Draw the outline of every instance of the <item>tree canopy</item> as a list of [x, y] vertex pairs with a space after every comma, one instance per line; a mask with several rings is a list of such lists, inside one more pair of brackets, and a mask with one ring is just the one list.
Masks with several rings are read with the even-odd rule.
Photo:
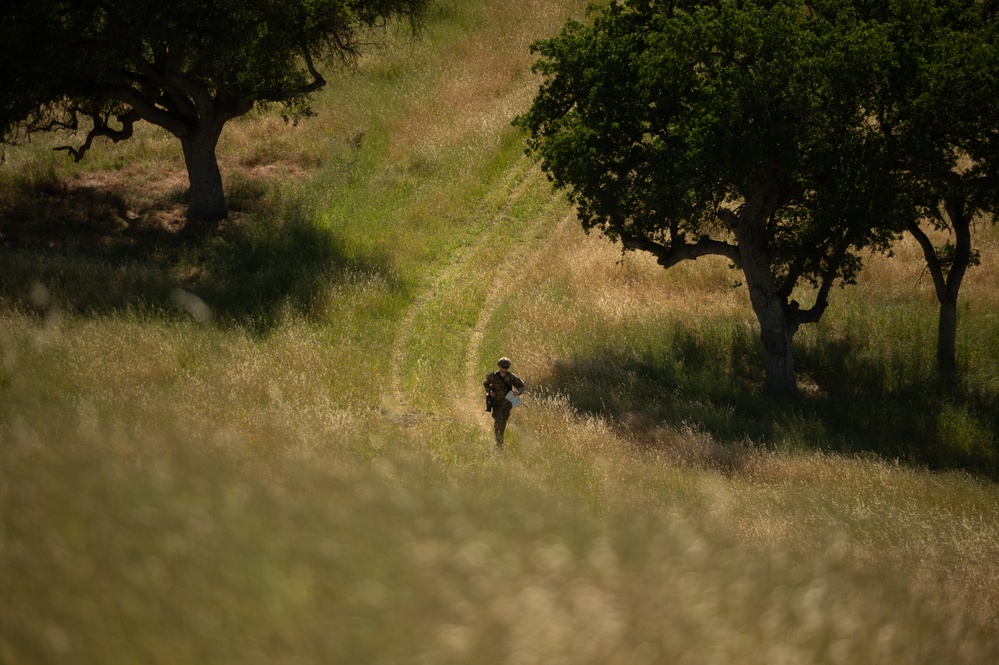
[[280, 102], [294, 115], [307, 112], [309, 95], [326, 84], [322, 69], [337, 61], [350, 61], [360, 53], [370, 29], [394, 19], [419, 17], [429, 0], [175, 0], [169, 3], [146, 0], [9, 0], [0, 11], [0, 129], [6, 139], [41, 130], [85, 128], [86, 134], [81, 144], [64, 148], [76, 159], [81, 159], [98, 136], [117, 141], [129, 138], [136, 122], [146, 121], [166, 129], [181, 141], [190, 180], [189, 219], [197, 222], [221, 219], [228, 214], [214, 150], [225, 123], [262, 102]]
[[[879, 83], [892, 67], [891, 34], [874, 22], [861, 21], [846, 0], [813, 5], [794, 0], [673, 0], [618, 0], [596, 11], [591, 26], [570, 21], [559, 35], [533, 45], [540, 58], [534, 68], [544, 79], [530, 109], [515, 121], [528, 132], [528, 148], [558, 188], [566, 188], [585, 229], [597, 229], [629, 250], [650, 251], [664, 268], [707, 255], [723, 255], [742, 270], [760, 327], [767, 386], [781, 392], [796, 393], [791, 341], [800, 324], [817, 321], [827, 306], [831, 286], [853, 281], [861, 264], [860, 249], [885, 246], [914, 213], [907, 194], [889, 168], [891, 155], [884, 135], [870, 117]], [[811, 305], [800, 305], [805, 287], [811, 287]]]

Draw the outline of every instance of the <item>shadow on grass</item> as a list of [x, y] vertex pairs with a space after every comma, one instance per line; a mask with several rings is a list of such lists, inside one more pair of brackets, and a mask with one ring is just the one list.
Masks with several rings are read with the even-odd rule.
[[353, 254], [337, 234], [317, 224], [295, 201], [278, 206], [259, 193], [255, 205], [244, 192], [230, 217], [214, 232], [197, 238], [178, 232], [182, 225], [177, 216], [184, 208], [175, 195], [163, 200], [161, 210], [144, 210], [141, 216], [129, 211], [127, 200], [112, 192], [61, 189], [0, 210], [0, 306], [35, 309], [40, 312], [52, 307], [77, 314], [98, 315], [126, 312], [173, 318], [189, 316], [187, 302], [203, 303], [201, 313], [209, 312], [216, 325], [241, 327], [266, 335], [290, 311], [308, 319], [323, 314], [317, 303], [336, 284], [376, 275], [393, 285], [387, 257]]
[[724, 447], [739, 447], [747, 442], [770, 449], [813, 450], [851, 454], [871, 454], [885, 459], [933, 469], [961, 469], [996, 480], [999, 475], [999, 396], [965, 389], [955, 392], [939, 391], [933, 375], [901, 377], [895, 367], [863, 361], [845, 344], [798, 351], [798, 368], [804, 378], [802, 396], [796, 399], [775, 396], [763, 389], [762, 362], [758, 339], [748, 329], [736, 333], [724, 343], [704, 340], [680, 328], [662, 333], [671, 339], [667, 347], [639, 353], [608, 347], [555, 364], [550, 373], [534, 382], [541, 391], [563, 394], [581, 412], [598, 415], [615, 424], [638, 445], [657, 445], [656, 432], [665, 428], [677, 431], [692, 430], [706, 433]]
[[323, 316], [337, 304], [327, 301], [331, 290], [346, 283], [376, 279], [393, 288], [398, 288], [389, 257], [373, 253], [357, 254], [336, 233], [315, 223], [313, 219], [295, 206], [290, 206], [279, 217], [249, 218], [213, 238], [199, 248], [200, 255], [196, 263], [201, 269], [183, 285], [208, 302], [220, 322], [233, 321], [262, 334], [271, 330], [289, 310], [310, 321]]

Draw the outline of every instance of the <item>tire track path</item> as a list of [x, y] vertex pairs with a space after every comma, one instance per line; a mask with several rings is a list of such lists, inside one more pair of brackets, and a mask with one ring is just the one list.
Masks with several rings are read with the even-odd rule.
[[405, 425], [414, 425], [424, 413], [415, 409], [403, 387], [404, 373], [408, 342], [412, 336], [416, 322], [421, 314], [444, 285], [459, 276], [468, 259], [483, 249], [486, 244], [496, 241], [492, 230], [507, 217], [515, 204], [521, 197], [530, 179], [532, 169], [530, 164], [524, 163], [513, 169], [504, 186], [510, 190], [501, 208], [492, 217], [476, 240], [458, 252], [451, 260], [450, 265], [439, 271], [434, 281], [421, 292], [409, 306], [399, 325], [392, 352], [391, 375], [392, 395]]
[[[480, 310], [478, 318], [469, 335], [465, 350], [466, 358], [464, 376], [464, 390], [457, 396], [453, 407], [456, 412], [475, 419], [486, 434], [492, 434], [492, 424], [486, 419], [477, 417], [479, 410], [476, 406], [482, 404], [482, 392], [481, 383], [485, 370], [479, 361], [480, 351], [485, 334], [494, 314], [500, 306], [520, 284], [513, 280], [503, 280], [491, 287]], [[525, 275], [531, 274], [542, 259], [548, 256], [552, 244], [559, 241], [562, 230], [576, 218], [574, 212], [568, 212], [558, 223], [547, 240], [519, 257], [522, 261], [520, 272]]]

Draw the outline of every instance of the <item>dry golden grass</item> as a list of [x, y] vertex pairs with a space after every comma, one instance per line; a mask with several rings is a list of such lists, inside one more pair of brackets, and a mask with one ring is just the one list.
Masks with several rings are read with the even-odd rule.
[[[924, 257], [919, 245], [911, 235], [905, 234], [892, 247], [892, 256], [876, 254], [866, 259], [861, 282], [875, 289], [883, 288], [902, 296], [928, 299], [936, 303], [932, 279], [926, 270]], [[980, 252], [981, 265], [969, 268], [962, 285], [960, 298], [981, 303], [978, 307], [994, 300], [999, 279], [999, 228], [982, 220], [975, 225], [972, 235], [972, 247]], [[945, 232], [929, 231], [930, 239], [937, 245], [953, 239]]]
[[[834, 546], [840, 561], [880, 578], [890, 571], [904, 571], [913, 594], [946, 614], [986, 626], [999, 621], [999, 587], [995, 582], [992, 563], [999, 554], [999, 499], [993, 486], [957, 474], [937, 476], [886, 461], [814, 453], [794, 455], [720, 444], [703, 431], [654, 429], [655, 453], [636, 452], [620, 428], [599, 417], [579, 415], [564, 398], [533, 398], [528, 416], [531, 434], [519, 445], [531, 468], [549, 468], [549, 483], [565, 482], [564, 470], [571, 467], [572, 482], [583, 486], [594, 501], [630, 505], [637, 512], [680, 510], [683, 515], [764, 551], [808, 558]], [[549, 441], [560, 441], [558, 448], [550, 448]]]
[[141, 320], [113, 317], [92, 319], [61, 315], [56, 310], [41, 325], [20, 315], [3, 313], [0, 325], [5, 332], [4, 373], [12, 377], [6, 389], [14, 397], [6, 407], [25, 414], [35, 412], [46, 402], [61, 415], [78, 418], [85, 439], [112, 427], [128, 432], [155, 432], [158, 427], [185, 432], [193, 440], [208, 445], [222, 436], [227, 445], [254, 459], [280, 453], [272, 448], [277, 441], [296, 442], [299, 454], [310, 454], [313, 447], [321, 458], [333, 453], [325, 443], [349, 437], [364, 427], [377, 398], [356, 372], [356, 358], [369, 352], [361, 346], [344, 339], [332, 353], [321, 333], [292, 318], [265, 343], [239, 330], [221, 336], [192, 322], [148, 327]]
[[616, 322], [650, 316], [688, 316], [693, 312], [709, 312], [720, 317], [737, 319], [746, 314], [748, 299], [744, 290], [733, 286], [740, 274], [729, 269], [729, 261], [718, 257], [707, 257], [666, 271], [656, 263], [655, 257], [647, 253], [629, 252], [622, 255], [619, 247], [591, 233], [585, 240], [585, 245], [566, 258], [571, 278], [580, 285], [597, 282], [599, 286], [590, 290], [591, 302], [585, 304]]
[[433, 91], [429, 96], [425, 90], [416, 90], [402, 100], [405, 112], [399, 115], [390, 130], [392, 144], [390, 158], [408, 155], [434, 160], [458, 146], [497, 148], [502, 135], [509, 132], [509, 122], [530, 100], [536, 83], [526, 74], [533, 60], [528, 47], [534, 40], [558, 31], [569, 13], [564, 5], [534, 0], [514, 0], [504, 4], [481, 4], [469, 19], [481, 28], [463, 34], [449, 46], [447, 54], [440, 54], [423, 64], [422, 85]]
[[[326, 159], [324, 137], [330, 133], [330, 128], [324, 126], [324, 120], [319, 118], [306, 118], [295, 124], [268, 112], [255, 112], [251, 116], [238, 119], [228, 124], [223, 134], [218, 151], [222, 157], [223, 169], [263, 167], [271, 167], [279, 172], [300, 177], [303, 171], [314, 168]], [[272, 177], [279, 174], [271, 172]]]

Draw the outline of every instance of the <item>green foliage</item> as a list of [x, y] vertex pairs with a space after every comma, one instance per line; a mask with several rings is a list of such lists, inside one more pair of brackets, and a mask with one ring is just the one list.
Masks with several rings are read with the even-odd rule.
[[[819, 263], [829, 243], [844, 241], [831, 222], [862, 216], [861, 233], [870, 233], [872, 188], [882, 180], [868, 181], [874, 172], [864, 167], [880, 150], [864, 126], [864, 105], [887, 50], [883, 34], [852, 23], [823, 20], [801, 11], [799, 3], [672, 3], [634, 2], [615, 3], [595, 17], [592, 27], [570, 22], [560, 36], [534, 44], [541, 59], [534, 68], [546, 78], [530, 111], [517, 120], [530, 133], [529, 146], [557, 187], [566, 188], [579, 207], [584, 227], [601, 229], [611, 237], [635, 235], [678, 245], [714, 233], [725, 239], [718, 206], [747, 203], [762, 192], [761, 180], [772, 180], [782, 198], [774, 207], [778, 214], [770, 233], [775, 262], [805, 261], [807, 267], [774, 271], [819, 277], [825, 272]], [[854, 243], [861, 247], [868, 239], [862, 234]], [[839, 269], [855, 273], [850, 264]]]
[[[425, 0], [311, 0], [307, 2], [177, 2], [168, 5], [130, 0], [106, 2], [66, 2], [58, 0], [7, 3], [3, 11], [6, 46], [21, 57], [7, 61], [5, 121], [24, 119], [8, 109], [17, 109], [20, 96], [28, 98], [40, 111], [67, 98], [84, 112], [100, 112], [109, 103], [135, 107], [146, 102], [159, 108], [141, 107], [143, 118], [160, 125], [169, 122], [165, 115], [186, 115], [185, 100], [204, 110], [199, 95], [208, 95], [220, 106], [247, 102], [297, 102], [324, 81], [312, 66], [357, 56], [360, 33], [390, 17], [404, 15], [415, 18], [423, 9]], [[30, 99], [36, 89], [46, 90], [46, 95]]]
[[[597, 11], [591, 27], [570, 21], [559, 36], [534, 44], [541, 58], [534, 68], [545, 78], [530, 110], [516, 120], [529, 133], [528, 148], [558, 188], [567, 188], [585, 229], [597, 228], [629, 249], [651, 251], [665, 268], [709, 254], [723, 255], [743, 269], [763, 333], [769, 385], [794, 393], [789, 341], [800, 324], [819, 320], [834, 282], [851, 283], [861, 264], [859, 252], [866, 247], [882, 247], [913, 213], [902, 204], [905, 195], [888, 175], [885, 140], [869, 122], [868, 113], [879, 81], [890, 64], [891, 50], [885, 31], [843, 13], [803, 10], [799, 2], [702, 3], [696, 0], [665, 5], [645, 0], [628, 0]], [[818, 288], [811, 308], [803, 309], [790, 296], [801, 283]]]

